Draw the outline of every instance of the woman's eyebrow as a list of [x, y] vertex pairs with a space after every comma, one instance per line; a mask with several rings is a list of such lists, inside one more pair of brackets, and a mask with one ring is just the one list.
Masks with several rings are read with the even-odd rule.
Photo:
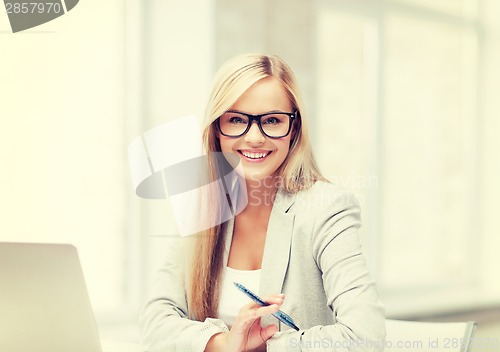
[[250, 114], [240, 110], [235, 109], [231, 109], [226, 112], [234, 112], [239, 113], [246, 114], [254, 116], [267, 114], [276, 113], [286, 113], [286, 111], [280, 110], [279, 109], [273, 110], [268, 111], [263, 113], [257, 114]]

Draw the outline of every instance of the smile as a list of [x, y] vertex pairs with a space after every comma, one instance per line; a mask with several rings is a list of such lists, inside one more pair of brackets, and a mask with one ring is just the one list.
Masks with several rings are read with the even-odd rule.
[[249, 159], [256, 160], [264, 159], [266, 157], [270, 154], [271, 154], [271, 151], [255, 152], [246, 151], [242, 150], [238, 150], [238, 152], [244, 156]]

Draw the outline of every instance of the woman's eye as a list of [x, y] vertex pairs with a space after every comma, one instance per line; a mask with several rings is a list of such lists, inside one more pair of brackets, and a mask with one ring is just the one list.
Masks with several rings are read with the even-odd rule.
[[229, 118], [229, 122], [233, 124], [246, 124], [247, 122], [243, 118], [235, 116], [236, 117], [231, 117]]
[[275, 117], [270, 117], [266, 118], [263, 122], [263, 124], [270, 124], [272, 125], [281, 123], [281, 120], [279, 118]]

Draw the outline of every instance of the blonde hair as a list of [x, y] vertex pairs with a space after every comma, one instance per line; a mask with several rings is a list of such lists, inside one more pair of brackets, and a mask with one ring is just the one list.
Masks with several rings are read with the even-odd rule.
[[[268, 77], [273, 77], [278, 79], [287, 92], [291, 103], [298, 117], [294, 122], [294, 134], [287, 157], [277, 171], [280, 181], [279, 186], [283, 192], [295, 193], [301, 190], [310, 188], [317, 180], [324, 179], [321, 175], [314, 159], [308, 133], [308, 127], [302, 100], [294, 74], [288, 65], [277, 56], [272, 56], [257, 54], [246, 54], [235, 57], [224, 64], [215, 76], [213, 87], [205, 113], [205, 122], [203, 134], [203, 141], [209, 158], [209, 171], [211, 180], [216, 180], [220, 173], [216, 158], [212, 158], [211, 154], [221, 151], [215, 123], [218, 117], [231, 108], [245, 91], [258, 81]], [[191, 293], [189, 299], [189, 310], [191, 318], [199, 320], [217, 316], [220, 287], [220, 280], [223, 263], [224, 237], [225, 225], [221, 224], [204, 231], [196, 240], [191, 277]], [[212, 209], [214, 204], [222, 204], [215, 193], [210, 204], [206, 204], [207, 209]]]

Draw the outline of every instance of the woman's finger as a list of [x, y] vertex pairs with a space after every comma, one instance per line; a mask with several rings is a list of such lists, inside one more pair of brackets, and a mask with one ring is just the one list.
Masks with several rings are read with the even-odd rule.
[[279, 329], [277, 325], [273, 324], [262, 329], [260, 334], [263, 341], [266, 341], [274, 335]]
[[[274, 295], [269, 295], [263, 298], [263, 300], [271, 305], [273, 304], [277, 304], [280, 306], [284, 301], [285, 295], [283, 294], [272, 294]], [[240, 312], [243, 311], [248, 310], [253, 308], [262, 307], [261, 305], [253, 301], [247, 304], [248, 305], [243, 306]]]
[[279, 304], [273, 304], [268, 306], [263, 306], [257, 305], [257, 307], [250, 307], [246, 308], [247, 306], [243, 307], [238, 316], [239, 319], [237, 319], [239, 324], [235, 324], [234, 326], [238, 325], [238, 330], [241, 331], [246, 329], [257, 319], [262, 317], [266, 315], [270, 315], [277, 312], [280, 306]]
[[265, 296], [264, 301], [271, 304], [275, 303], [279, 304], [283, 303], [285, 296], [284, 294], [275, 294], [273, 295]]
[[270, 305], [266, 306], [262, 306], [255, 302], [251, 302], [241, 308], [233, 326], [234, 330], [241, 333], [247, 329], [258, 319], [266, 315], [270, 315], [276, 313], [279, 309], [283, 303], [284, 299], [284, 294], [271, 294], [262, 299]]
[[282, 301], [285, 297], [285, 295], [281, 293], [279, 294], [272, 294], [264, 297], [263, 300], [269, 303], [272, 300], [278, 299], [282, 299]]
[[280, 306], [280, 304], [270, 304], [272, 305], [260, 307], [255, 309], [256, 314], [254, 315], [257, 317], [261, 317], [267, 315], [269, 315], [275, 313], [279, 310]]

